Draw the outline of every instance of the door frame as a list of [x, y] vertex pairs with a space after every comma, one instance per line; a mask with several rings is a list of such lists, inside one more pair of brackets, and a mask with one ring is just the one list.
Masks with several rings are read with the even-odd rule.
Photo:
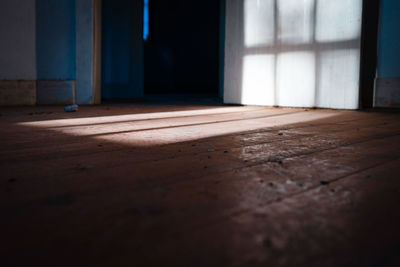
[[93, 0], [93, 47], [92, 52], [93, 50], [93, 63], [92, 68], [93, 68], [92, 72], [93, 76], [92, 81], [93, 79], [93, 101], [92, 99], [93, 104], [101, 104], [101, 94], [102, 72], [101, 70], [102, 66], [102, 56], [101, 58], [102, 50], [102, 41], [101, 37], [102, 27], [102, 0]]
[[375, 81], [378, 61], [378, 42], [379, 30], [380, 8], [380, 0], [363, 0], [361, 39], [360, 56], [360, 74], [359, 89], [360, 109], [373, 108], [374, 102]]

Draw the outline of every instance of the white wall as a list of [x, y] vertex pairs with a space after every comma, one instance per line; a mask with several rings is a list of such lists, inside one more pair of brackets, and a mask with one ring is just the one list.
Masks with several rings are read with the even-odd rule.
[[36, 80], [36, 51], [35, 42], [36, 38], [35, 23], [35, 0], [0, 0], [0, 16], [1, 20], [0, 27], [0, 80]]
[[273, 106], [312, 107], [355, 109], [359, 107], [359, 90], [360, 44], [362, 8], [362, 0], [231, 0], [226, 2], [225, 80], [224, 89], [224, 103]]

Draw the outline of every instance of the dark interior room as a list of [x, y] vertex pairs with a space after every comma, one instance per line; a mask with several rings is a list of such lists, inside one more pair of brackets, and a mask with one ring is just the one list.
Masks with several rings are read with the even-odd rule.
[[174, 0], [170, 1], [154, 0], [149, 3], [149, 30], [147, 38], [144, 43], [145, 94], [169, 94], [173, 93], [194, 94], [211, 94], [218, 95], [219, 43], [219, 29], [220, 3], [214, 0], [194, 1]]
[[0, 266], [176, 266], [369, 267], [400, 267], [400, 91], [400, 0], [26, 0], [0, 0]]

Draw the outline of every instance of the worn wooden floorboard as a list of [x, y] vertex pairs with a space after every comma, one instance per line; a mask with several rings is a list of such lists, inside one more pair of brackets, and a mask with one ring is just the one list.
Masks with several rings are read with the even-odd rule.
[[157, 266], [161, 265], [188, 266], [395, 266], [399, 249], [400, 193], [400, 121], [396, 113], [290, 109], [276, 109], [256, 107], [158, 106], [157, 105], [85, 107], [75, 114], [60, 113], [56, 107], [0, 109], [0, 162], [2, 190], [0, 197], [1, 227], [0, 260], [7, 264], [24, 265], [31, 263], [53, 266]]

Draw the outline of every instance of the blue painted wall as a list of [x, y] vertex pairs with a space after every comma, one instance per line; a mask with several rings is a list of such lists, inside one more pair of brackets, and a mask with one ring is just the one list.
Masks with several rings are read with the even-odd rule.
[[143, 36], [143, 0], [103, 0], [102, 5], [102, 94], [102, 99], [127, 99], [141, 97], [143, 94]]
[[78, 104], [92, 104], [94, 92], [93, 91], [93, 0], [76, 0], [76, 71], [76, 100]]
[[103, 41], [102, 46], [103, 50], [102, 57], [103, 78], [102, 95], [105, 99], [114, 98], [133, 97], [128, 93], [131, 86], [131, 68], [130, 64], [131, 60], [131, 46], [130, 42], [131, 36], [131, 18], [132, 8], [129, 0], [105, 0], [103, 3], [103, 12], [102, 35]]
[[381, 78], [387, 78], [400, 77], [400, 6], [400, 0], [381, 0], [380, 21], [380, 28], [378, 62], [378, 76]]
[[76, 54], [75, 0], [36, 0], [36, 45], [37, 67], [37, 78], [44, 80], [75, 80], [76, 76], [76, 66], [75, 62]]

